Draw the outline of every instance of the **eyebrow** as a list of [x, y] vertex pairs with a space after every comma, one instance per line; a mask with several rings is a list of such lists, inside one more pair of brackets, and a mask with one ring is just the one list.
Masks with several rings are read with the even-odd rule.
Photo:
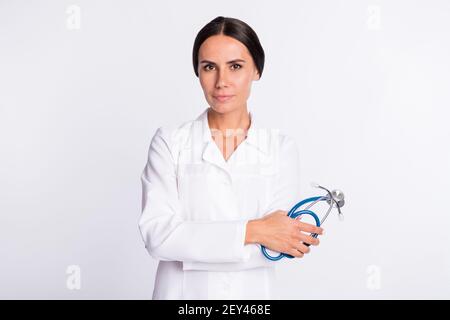
[[[245, 63], [246, 61], [242, 59], [233, 59], [235, 60], [228, 61], [227, 64], [232, 64], [237, 62], [241, 62]], [[199, 63], [201, 64], [203, 63], [207, 63], [215, 65], [217, 63], [207, 60], [203, 60]]]

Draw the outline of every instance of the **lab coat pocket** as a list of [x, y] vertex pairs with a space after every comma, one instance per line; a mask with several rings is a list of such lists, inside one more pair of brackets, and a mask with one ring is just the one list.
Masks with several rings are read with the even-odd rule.
[[243, 171], [240, 172], [235, 175], [236, 188], [236, 192], [239, 193], [239, 204], [242, 215], [252, 219], [262, 217], [265, 212], [264, 212], [272, 198], [272, 187], [274, 183], [276, 174], [276, 169], [268, 167], [263, 168], [256, 166], [251, 168], [247, 168]]

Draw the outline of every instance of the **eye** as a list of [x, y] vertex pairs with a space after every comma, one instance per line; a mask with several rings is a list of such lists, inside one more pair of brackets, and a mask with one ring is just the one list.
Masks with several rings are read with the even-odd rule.
[[[242, 66], [239, 64], [236, 64], [232, 65], [233, 69], [236, 69], [237, 70], [241, 68]], [[234, 67], [236, 67], [237, 65], [237, 68]]]
[[213, 67], [213, 65], [209, 64], [206, 65], [202, 68], [206, 71], [210, 71], [212, 69], [208, 69], [209, 67]]

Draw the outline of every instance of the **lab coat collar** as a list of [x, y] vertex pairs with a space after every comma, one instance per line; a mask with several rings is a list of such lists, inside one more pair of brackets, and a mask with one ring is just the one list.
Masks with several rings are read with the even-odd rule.
[[[259, 125], [257, 117], [253, 111], [249, 111], [249, 113], [251, 120], [250, 128], [248, 130], [246, 139], [242, 142], [250, 145], [266, 155], [269, 153], [269, 136], [270, 130], [259, 127]], [[203, 142], [208, 144], [215, 143], [211, 135], [211, 131], [209, 126], [207, 114], [208, 114], [209, 107], [203, 111], [203, 113], [196, 119], [201, 122], [201, 125], [203, 133]], [[204, 152], [207, 152], [208, 148], [207, 146], [204, 150]]]

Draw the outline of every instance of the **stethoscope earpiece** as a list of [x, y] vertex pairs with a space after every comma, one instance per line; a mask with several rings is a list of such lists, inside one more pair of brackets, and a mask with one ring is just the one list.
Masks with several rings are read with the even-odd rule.
[[[316, 183], [312, 182], [311, 186], [325, 190], [327, 192], [327, 196], [318, 196], [309, 198], [299, 202], [291, 208], [287, 215], [291, 218], [296, 219], [303, 215], [308, 215], [312, 216], [315, 220], [316, 226], [322, 226], [324, 222], [333, 208], [337, 208], [339, 220], [342, 221], [345, 219], [340, 209], [345, 205], [345, 197], [342, 191], [337, 189], [330, 191], [326, 188]], [[330, 205], [324, 217], [320, 221], [316, 213], [309, 209], [320, 201], [325, 201]], [[275, 261], [279, 260], [284, 257], [293, 258], [290, 254], [281, 253], [277, 256], [273, 256], [269, 255], [265, 246], [261, 245], [261, 249], [263, 254], [266, 258], [270, 260]], [[310, 203], [305, 208], [297, 211], [298, 208], [307, 203]], [[317, 238], [318, 234], [315, 233], [310, 236]], [[305, 243], [308, 247], [310, 245]]]

